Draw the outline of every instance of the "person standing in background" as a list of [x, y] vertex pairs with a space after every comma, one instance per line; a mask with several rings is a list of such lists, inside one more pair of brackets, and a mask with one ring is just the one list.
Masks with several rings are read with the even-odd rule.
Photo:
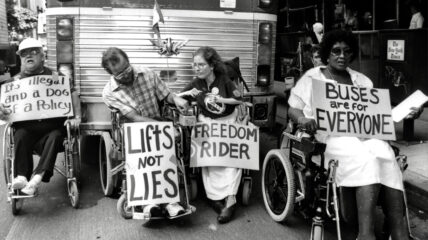
[[410, 10], [412, 14], [412, 17], [410, 23], [409, 29], [418, 29], [423, 27], [424, 19], [420, 11], [420, 4], [416, 1], [410, 1], [409, 4]]

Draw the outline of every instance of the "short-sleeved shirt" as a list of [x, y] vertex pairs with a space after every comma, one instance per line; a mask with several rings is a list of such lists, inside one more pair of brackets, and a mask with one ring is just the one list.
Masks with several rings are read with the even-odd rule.
[[[379, 183], [395, 189], [402, 190], [403, 186], [402, 176], [398, 165], [395, 159], [393, 151], [387, 142], [376, 139], [368, 139], [350, 136], [329, 136], [325, 134], [317, 133], [316, 138], [327, 145], [324, 155], [326, 160], [326, 165], [330, 159], [335, 159], [340, 162], [336, 171], [336, 183], [340, 186], [344, 186], [353, 187]], [[324, 81], [335, 82], [334, 80], [328, 79], [322, 74], [321, 70], [327, 66], [320, 66], [309, 70], [302, 76], [291, 91], [290, 97], [288, 102], [291, 107], [302, 110], [306, 118], [314, 118], [312, 107], [312, 93], [314, 89], [312, 87], [312, 81], [316, 79]], [[372, 88], [373, 85], [370, 79], [363, 74], [348, 68], [347, 69], [354, 86]]]
[[215, 79], [213, 83], [209, 87], [204, 79], [197, 78], [188, 84], [182, 91], [187, 91], [195, 88], [203, 92], [196, 96], [196, 100], [198, 104], [198, 107], [202, 110], [202, 114], [210, 118], [214, 119], [227, 116], [233, 113], [235, 109], [235, 105], [220, 103], [214, 101], [213, 96], [218, 95], [224, 98], [230, 98], [241, 99], [240, 93], [233, 81], [226, 77], [220, 77]]
[[112, 76], [104, 88], [103, 93], [103, 99], [109, 108], [120, 110], [121, 114], [125, 115], [133, 111], [135, 111], [142, 116], [149, 117], [160, 117], [160, 109], [159, 102], [166, 98], [170, 94], [170, 90], [162, 80], [150, 69], [140, 66], [132, 66], [133, 70], [134, 78], [132, 85], [127, 85], [119, 84]]

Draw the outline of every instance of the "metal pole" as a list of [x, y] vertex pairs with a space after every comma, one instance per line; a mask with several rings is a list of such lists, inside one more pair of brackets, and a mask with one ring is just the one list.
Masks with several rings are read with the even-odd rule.
[[323, 0], [322, 3], [322, 7], [321, 11], [322, 17], [322, 23], [324, 27], [324, 32], [325, 30], [325, 25], [326, 27], [325, 22], [325, 0]]
[[373, 0], [372, 11], [373, 11], [372, 18], [373, 16], [372, 23], [372, 30], [375, 30], [376, 14], [376, 0]]
[[397, 24], [398, 26], [396, 27], [400, 26], [400, 23], [399, 25], [400, 21], [399, 12], [400, 9], [399, 4], [399, 0], [396, 0], [396, 16]]

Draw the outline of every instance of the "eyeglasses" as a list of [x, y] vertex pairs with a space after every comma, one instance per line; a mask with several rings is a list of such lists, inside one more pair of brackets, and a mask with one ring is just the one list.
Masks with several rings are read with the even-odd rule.
[[204, 68], [209, 64], [205, 63], [192, 63], [192, 67], [195, 68], [202, 69], [200, 68]]
[[132, 71], [132, 68], [130, 64], [129, 66], [124, 69], [120, 72], [115, 75], [114, 76], [115, 79], [121, 79], [127, 75]]
[[41, 51], [39, 48], [28, 48], [30, 49], [25, 49], [23, 50], [19, 53], [20, 57], [25, 57], [30, 56], [28, 55], [34, 56], [42, 52]]
[[336, 56], [340, 56], [343, 52], [344, 57], [347, 58], [351, 56], [352, 56], [353, 53], [351, 49], [347, 48], [346, 49], [336, 48], [332, 48], [331, 50], [331, 54], [332, 54]]

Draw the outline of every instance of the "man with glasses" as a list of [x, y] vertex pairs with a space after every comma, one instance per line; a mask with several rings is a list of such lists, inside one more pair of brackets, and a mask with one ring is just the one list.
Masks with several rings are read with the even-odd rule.
[[[66, 131], [64, 127], [65, 121], [69, 121], [73, 127], [78, 127], [80, 123], [80, 102], [77, 93], [73, 88], [72, 82], [70, 82], [72, 99], [75, 117], [68, 120], [64, 117], [14, 122], [13, 125], [15, 131], [14, 135], [15, 149], [14, 171], [15, 177], [12, 182], [12, 187], [19, 190], [25, 195], [34, 196], [41, 181], [49, 182], [52, 175], [55, 164], [57, 153], [63, 149], [63, 140], [66, 135]], [[41, 43], [37, 40], [32, 38], [28, 38], [23, 40], [19, 46], [17, 53], [21, 59], [21, 72], [14, 76], [12, 81], [20, 81], [21, 79], [39, 75], [59, 75], [57, 73], [44, 66], [45, 57]], [[7, 120], [11, 112], [10, 106], [0, 104], [0, 120]], [[33, 150], [40, 154], [40, 159], [37, 167], [33, 170]]]
[[[144, 122], [155, 121], [161, 118], [159, 102], [164, 100], [168, 102], [176, 105], [179, 110], [184, 110], [188, 108], [188, 102], [184, 99], [171, 92], [164, 82], [160, 79], [156, 73], [149, 69], [141, 66], [130, 65], [127, 54], [119, 48], [111, 47], [102, 53], [102, 66], [108, 73], [112, 75], [110, 79], [104, 88], [103, 93], [103, 100], [109, 108], [119, 110], [122, 115], [129, 121], [134, 122]], [[166, 209], [171, 217], [172, 217], [184, 212], [184, 208], [177, 203], [167, 204]], [[154, 209], [159, 210], [159, 206], [155, 205], [149, 205], [144, 208], [143, 212], [152, 213]]]

